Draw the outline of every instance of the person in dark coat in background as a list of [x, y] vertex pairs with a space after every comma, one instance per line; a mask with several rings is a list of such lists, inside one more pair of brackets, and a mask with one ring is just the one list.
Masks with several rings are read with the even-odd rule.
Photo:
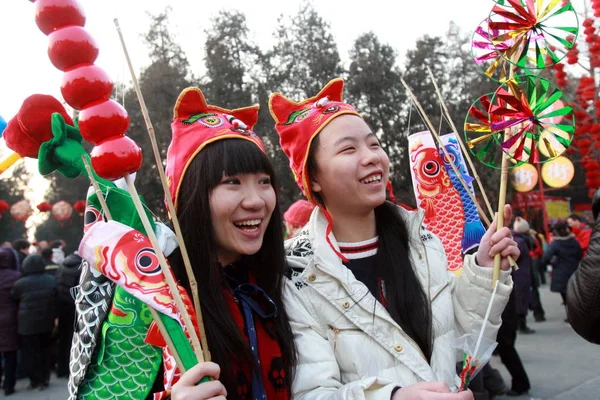
[[3, 374], [0, 371], [0, 380], [4, 374], [3, 386], [4, 394], [7, 396], [15, 392], [17, 364], [18, 334], [17, 327], [17, 320], [18, 302], [11, 296], [11, 291], [15, 283], [19, 279], [20, 274], [17, 270], [17, 255], [12, 248], [4, 247], [0, 249], [0, 366], [4, 365]]
[[580, 266], [570, 279], [568, 284], [566, 305], [570, 323], [574, 329], [580, 336], [589, 341], [596, 344], [600, 344], [600, 189], [595, 194], [593, 201], [593, 215], [595, 223], [589, 244], [588, 250], [581, 262]]
[[541, 268], [541, 260], [544, 251], [543, 246], [543, 236], [530, 228], [529, 233], [530, 240], [533, 246], [530, 252], [531, 258], [531, 287], [532, 291], [531, 296], [531, 307], [536, 322], [541, 322], [546, 321], [545, 314], [541, 301], [539, 290], [540, 285], [545, 283], [545, 265], [543, 271]]
[[53, 249], [48, 247], [44, 248], [40, 251], [40, 255], [44, 261], [46, 266], [45, 268], [45, 272], [53, 276], [56, 276], [56, 274], [59, 268], [59, 265], [58, 265], [52, 261]]
[[530, 383], [529, 379], [519, 355], [515, 347], [517, 327], [518, 327], [517, 307], [515, 289], [510, 294], [509, 300], [502, 315], [502, 324], [498, 330], [497, 339], [498, 344], [496, 348], [502, 362], [506, 367], [512, 378], [511, 389], [505, 394], [508, 396], [519, 396], [527, 393], [530, 389]]
[[[552, 241], [545, 251], [542, 261], [543, 265], [552, 264], [551, 292], [559, 292], [566, 306], [566, 298], [567, 284], [571, 276], [577, 269], [582, 258], [583, 254], [582, 249], [574, 234], [571, 233], [569, 226], [566, 222], [557, 222], [553, 228], [554, 235]], [[565, 321], [568, 322], [568, 315]]]
[[55, 278], [45, 272], [45, 264], [40, 255], [29, 255], [22, 266], [23, 276], [17, 280], [12, 290], [13, 297], [19, 301], [18, 316], [18, 332], [20, 336], [25, 366], [30, 379], [30, 389], [44, 389], [49, 385], [50, 370], [51, 335], [55, 324], [57, 287]]
[[516, 217], [513, 226], [513, 238], [517, 243], [521, 253], [517, 262], [519, 269], [512, 273], [514, 283], [513, 292], [515, 292], [516, 309], [518, 322], [518, 329], [521, 333], [528, 334], [536, 332], [527, 326], [527, 315], [532, 299], [532, 278], [531, 273], [532, 261], [530, 251], [533, 247], [532, 240], [529, 234], [530, 227], [528, 222], [521, 217]]
[[83, 258], [76, 254], [71, 254], [66, 257], [56, 273], [56, 278], [58, 290], [58, 338], [57, 367], [56, 371], [57, 377], [67, 377], [69, 373], [69, 360], [75, 320], [75, 308], [74, 299], [71, 293], [71, 289], [79, 284], [80, 272], [81, 274], [80, 266]]
[[23, 239], [16, 239], [12, 244], [13, 249], [17, 252], [18, 258], [18, 265], [17, 267], [21, 273], [23, 271], [20, 269], [23, 264], [24, 259], [29, 255], [29, 249], [31, 245], [30, 244], [27, 240]]

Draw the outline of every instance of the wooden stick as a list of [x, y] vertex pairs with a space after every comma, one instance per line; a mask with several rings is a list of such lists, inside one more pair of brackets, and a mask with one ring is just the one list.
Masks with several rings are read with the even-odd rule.
[[87, 172], [91, 183], [94, 188], [96, 194], [107, 221], [111, 221], [112, 217], [106, 201], [99, 185], [95, 178], [95, 176], [87, 158], [85, 154], [81, 156]]
[[[500, 183], [499, 196], [498, 203], [497, 224], [496, 231], [498, 231], [504, 227], [504, 210], [506, 202], [506, 195], [508, 179], [508, 164], [509, 158], [507, 154], [503, 151], [502, 160]], [[492, 285], [495, 285], [495, 282], [500, 279], [500, 275], [501, 255], [497, 253], [494, 259], [493, 280]]]
[[[409, 96], [419, 111], [423, 118], [426, 125], [431, 133], [435, 138], [440, 146], [440, 150], [445, 153], [446, 151], [443, 143], [441, 138], [433, 126], [429, 118], [425, 113], [420, 103], [406, 82], [401, 77], [401, 81], [407, 91]], [[486, 221], [489, 227], [490, 222], [476, 199], [473, 194], [470, 190], [462, 175], [455, 164], [450, 157], [446, 157], [450, 162], [451, 167], [473, 202], [482, 216]]]
[[[175, 359], [177, 365], [181, 372], [185, 373], [186, 369], [173, 342], [172, 341], [170, 335], [160, 317], [159, 313], [152, 307], [148, 306], [149, 310], [167, 345], [171, 353]], [[97, 181], [94, 176], [94, 174], [86, 156], [81, 155], [91, 183], [96, 193], [107, 221], [112, 221], [112, 217], [106, 201]]]
[[[506, 202], [506, 196], [508, 181], [508, 171], [509, 157], [507, 152], [502, 151], [502, 158], [500, 182], [498, 205], [497, 225], [496, 230], [498, 231], [504, 227], [504, 210]], [[496, 254], [494, 261], [494, 266], [492, 284], [492, 288], [495, 283], [500, 278], [501, 256], [500, 254]], [[512, 128], [505, 129], [505, 139], [511, 138]], [[513, 80], [515, 72], [513, 68], [509, 68], [509, 80]]]
[[204, 362], [202, 350], [199, 339], [193, 324], [181, 297], [180, 293], [172, 273], [160, 248], [158, 241], [150, 223], [149, 219], [145, 212], [137, 191], [130, 174], [126, 174], [124, 178], [136, 209], [138, 213], [147, 235], [151, 242], [170, 290], [182, 319], [185, 327], [187, 329], [191, 339], [191, 343], [197, 358], [198, 362]]
[[169, 190], [160, 153], [157, 144], [154, 128], [151, 122], [148, 110], [135, 73], [117, 17], [114, 21], [128, 66], [135, 90], [141, 109], [152, 146], [155, 162], [157, 168], [171, 218], [178, 241], [190, 287], [200, 332], [204, 357], [205, 361], [210, 361], [211, 358], [208, 346], [199, 297], [197, 282], [192, 268], [191, 263], [177, 216], [172, 197]]
[[494, 213], [480, 178], [476, 170], [468, 151], [465, 146], [457, 128], [453, 121], [436, 80], [429, 66], [426, 66], [433, 84], [447, 120], [456, 134], [460, 146], [463, 152], [463, 155], [471, 169], [473, 176], [478, 184], [479, 189], [487, 207], [490, 218], [493, 218]]

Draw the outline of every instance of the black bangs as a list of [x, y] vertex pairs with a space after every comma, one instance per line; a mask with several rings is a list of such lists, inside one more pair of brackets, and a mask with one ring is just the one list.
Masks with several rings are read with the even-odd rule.
[[[245, 139], [228, 139], [217, 141], [208, 145], [199, 155], [206, 154], [206, 159], [203, 166], [206, 171], [203, 178], [207, 180], [207, 186], [210, 189], [217, 185], [221, 180], [224, 174], [228, 176], [239, 174], [248, 174], [264, 172], [273, 177], [274, 173], [273, 169], [267, 157], [257, 145]], [[209, 147], [211, 151], [206, 151]]]

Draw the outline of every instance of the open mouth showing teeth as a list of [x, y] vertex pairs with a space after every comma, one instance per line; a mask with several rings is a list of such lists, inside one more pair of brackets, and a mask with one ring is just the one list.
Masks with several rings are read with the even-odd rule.
[[361, 183], [366, 184], [376, 183], [380, 183], [382, 178], [382, 175], [380, 174], [376, 175], [373, 175], [362, 180], [361, 179]]
[[254, 219], [256, 220], [250, 220], [233, 223], [238, 228], [247, 232], [254, 232], [258, 230], [262, 220], [258, 219]]

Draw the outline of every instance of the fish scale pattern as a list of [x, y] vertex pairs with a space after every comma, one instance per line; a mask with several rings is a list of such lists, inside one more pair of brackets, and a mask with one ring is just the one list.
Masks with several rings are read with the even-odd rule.
[[106, 318], [111, 306], [114, 292], [114, 284], [105, 277], [93, 271], [87, 261], [82, 260], [80, 285], [75, 288], [74, 295], [77, 314], [74, 335], [73, 335], [69, 368], [70, 368], [68, 387], [69, 395], [68, 399], [73, 400], [77, 399], [79, 387], [84, 379], [96, 348], [102, 325]]
[[437, 236], [441, 241], [446, 252], [448, 263], [448, 270], [458, 274], [463, 264], [462, 251], [462, 240], [464, 224], [464, 213], [460, 195], [453, 186], [448, 175], [445, 170], [439, 153], [429, 132], [425, 131], [409, 136], [409, 147], [412, 181], [418, 208], [424, 211], [424, 218], [423, 223], [429, 231]]
[[144, 399], [149, 394], [157, 375], [162, 359], [162, 349], [145, 343], [145, 338], [152, 319], [148, 307], [117, 286], [110, 315], [102, 327], [102, 344], [97, 348], [98, 353], [89, 368], [86, 377], [79, 390], [79, 398], [86, 399]]
[[460, 196], [464, 212], [465, 220], [464, 230], [462, 240], [462, 251], [465, 253], [477, 246], [481, 240], [486, 231], [479, 216], [477, 208], [471, 197], [450, 164], [448, 157], [453, 161], [462, 178], [469, 188], [470, 192], [474, 195], [474, 189], [472, 183], [473, 179], [469, 173], [457, 139], [454, 133], [441, 136], [447, 155], [445, 153], [442, 158], [445, 168], [455, 189], [457, 190]]

